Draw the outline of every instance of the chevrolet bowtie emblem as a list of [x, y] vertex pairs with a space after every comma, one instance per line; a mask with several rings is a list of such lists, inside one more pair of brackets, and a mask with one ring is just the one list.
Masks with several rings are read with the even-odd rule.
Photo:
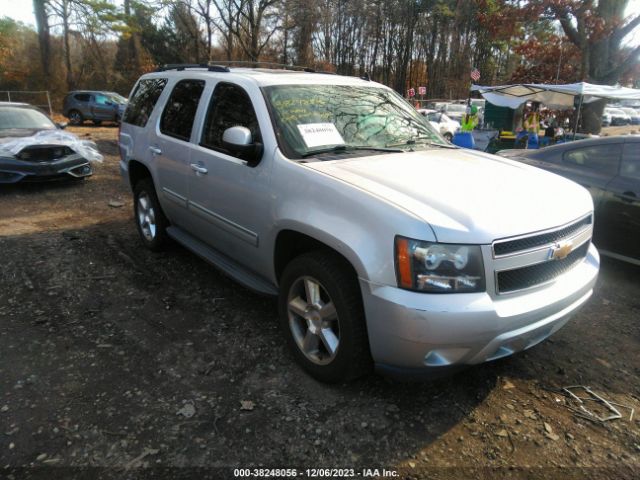
[[573, 248], [573, 244], [570, 240], [566, 242], [558, 243], [550, 248], [549, 253], [549, 257], [548, 255], [549, 260], [561, 260], [565, 258], [572, 252]]

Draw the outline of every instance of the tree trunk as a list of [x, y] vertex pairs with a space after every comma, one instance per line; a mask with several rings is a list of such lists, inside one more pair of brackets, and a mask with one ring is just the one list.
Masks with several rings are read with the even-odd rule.
[[39, 46], [42, 69], [45, 82], [48, 82], [50, 78], [51, 67], [50, 48], [50, 31], [46, 6], [47, 0], [33, 0], [33, 6], [37, 25]]
[[582, 104], [579, 127], [579, 132], [584, 133], [599, 134], [601, 130], [602, 115], [607, 102], [606, 98], [596, 101], [585, 104], [585, 103]]
[[70, 28], [68, 20], [69, 16], [68, 1], [64, 0], [62, 6], [63, 18], [62, 16], [63, 24], [63, 31], [64, 53], [66, 72], [66, 78], [67, 88], [69, 91], [74, 90], [75, 84], [72, 69], [70, 41]]

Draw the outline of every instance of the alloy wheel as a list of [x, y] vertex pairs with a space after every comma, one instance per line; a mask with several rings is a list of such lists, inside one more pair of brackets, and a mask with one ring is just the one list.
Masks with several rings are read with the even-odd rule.
[[142, 192], [138, 197], [137, 206], [137, 219], [142, 233], [148, 241], [153, 241], [156, 235], [156, 229], [155, 212], [149, 196], [146, 192]]
[[318, 280], [309, 276], [303, 276], [293, 282], [289, 291], [287, 307], [288, 311], [289, 328], [298, 347], [305, 357], [315, 364], [324, 365], [331, 363], [336, 356], [340, 345], [340, 324], [335, 306], [327, 291]]
[[82, 118], [80, 113], [75, 111], [70, 114], [70, 119], [71, 123], [78, 125], [82, 122]]

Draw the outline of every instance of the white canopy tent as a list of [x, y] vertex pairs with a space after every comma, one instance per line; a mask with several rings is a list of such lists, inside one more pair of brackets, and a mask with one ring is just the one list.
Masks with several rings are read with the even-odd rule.
[[471, 90], [479, 92], [486, 100], [495, 105], [515, 109], [524, 103], [529, 101], [542, 103], [551, 108], [558, 109], [565, 109], [574, 107], [574, 97], [580, 97], [580, 104], [592, 102], [603, 98], [612, 99], [640, 100], [640, 90], [630, 88], [591, 84], [581, 82], [571, 84], [559, 85], [537, 84], [519, 84], [499, 86], [486, 86], [472, 85]]

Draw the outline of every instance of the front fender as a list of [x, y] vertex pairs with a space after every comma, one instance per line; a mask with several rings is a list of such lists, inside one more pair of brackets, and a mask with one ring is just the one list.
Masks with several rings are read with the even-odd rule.
[[394, 240], [396, 235], [435, 241], [431, 228], [426, 222], [400, 207], [339, 179], [287, 159], [276, 153], [273, 174], [273, 190], [275, 199], [274, 226], [266, 240], [272, 252], [278, 233], [286, 229], [302, 233], [329, 246], [345, 257], [352, 265], [360, 278], [377, 284], [396, 285], [394, 257]]

